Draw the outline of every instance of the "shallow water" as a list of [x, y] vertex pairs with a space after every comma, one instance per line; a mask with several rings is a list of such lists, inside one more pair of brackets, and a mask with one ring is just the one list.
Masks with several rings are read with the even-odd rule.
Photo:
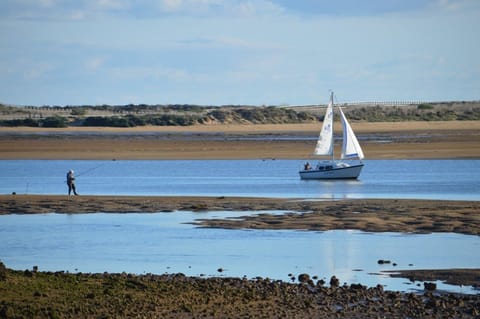
[[[432, 234], [426, 235], [391, 233], [369, 233], [358, 231], [329, 231], [325, 232], [215, 229], [196, 228], [187, 223], [197, 218], [213, 218], [245, 215], [247, 212], [214, 212], [209, 213], [177, 212], [171, 213], [136, 214], [76, 214], [10, 215], [0, 216], [0, 259], [9, 267], [15, 269], [30, 269], [37, 264], [40, 270], [80, 272], [90, 272], [173, 273], [181, 273], [194, 276], [231, 276], [252, 278], [258, 276], [290, 281], [289, 274], [307, 273], [328, 280], [334, 274], [343, 282], [360, 283], [370, 286], [381, 284], [390, 290], [415, 290], [420, 288], [404, 279], [397, 279], [371, 274], [387, 270], [409, 269], [480, 268], [480, 241], [480, 237], [455, 234]], [[471, 288], [440, 285], [440, 289], [468, 293], [475, 293]], [[399, 265], [378, 265], [378, 259], [387, 259]], [[218, 272], [219, 267], [225, 271]]]
[[[371, 286], [382, 284], [393, 290], [414, 290], [419, 288], [405, 279], [395, 279], [373, 274], [385, 270], [409, 269], [480, 268], [480, 237], [454, 234], [417, 235], [392, 233], [368, 233], [357, 231], [331, 231], [325, 232], [203, 229], [184, 224], [196, 218], [206, 218], [244, 215], [248, 212], [217, 212], [205, 213], [177, 212], [149, 214], [78, 214], [14, 215], [0, 216], [0, 258], [9, 268], [26, 269], [38, 264], [40, 270], [61, 270], [86, 272], [183, 273], [189, 275], [266, 277], [290, 281], [288, 274], [306, 273], [328, 279], [334, 274], [343, 282], [353, 283], [358, 282]], [[341, 199], [346, 198], [399, 198], [480, 200], [480, 160], [368, 160], [358, 181], [303, 181], [298, 176], [298, 171], [304, 162], [300, 160], [265, 160], [127, 161], [1, 160], [0, 165], [0, 194], [66, 194], [65, 176], [67, 171], [73, 168], [77, 176], [77, 188], [82, 195], [150, 195], [251, 196], [295, 198]], [[467, 293], [472, 292], [471, 288], [439, 285], [440, 289]], [[399, 265], [377, 265], [377, 259], [388, 259]]]
[[0, 194], [10, 194], [14, 191], [18, 194], [66, 194], [65, 174], [70, 169], [74, 169], [77, 176], [77, 189], [83, 195], [189, 195], [212, 196], [250, 196], [296, 198], [322, 198], [331, 199], [354, 198], [403, 198], [469, 200], [480, 200], [480, 160], [367, 160], [359, 180], [349, 181], [306, 181], [299, 178], [298, 171], [303, 164], [302, 160], [139, 160], [127, 161], [55, 160], [1, 160], [0, 165]]

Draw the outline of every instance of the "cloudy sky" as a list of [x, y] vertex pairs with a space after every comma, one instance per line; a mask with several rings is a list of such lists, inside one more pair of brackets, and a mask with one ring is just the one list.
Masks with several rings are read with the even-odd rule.
[[461, 100], [480, 100], [480, 0], [180, 0], [0, 0], [0, 102], [24, 105], [138, 104], [185, 104], [216, 105], [233, 104], [272, 105], [287, 104], [291, 105], [324, 103], [328, 100], [329, 90], [334, 90], [339, 101], [423, 100], [430, 101]]

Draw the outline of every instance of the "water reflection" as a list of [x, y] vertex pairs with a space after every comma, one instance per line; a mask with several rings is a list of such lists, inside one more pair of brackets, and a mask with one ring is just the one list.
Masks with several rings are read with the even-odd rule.
[[317, 180], [305, 180], [314, 191], [318, 195], [314, 198], [329, 200], [351, 199], [362, 198], [361, 194], [364, 183], [360, 180], [325, 180], [321, 181]]

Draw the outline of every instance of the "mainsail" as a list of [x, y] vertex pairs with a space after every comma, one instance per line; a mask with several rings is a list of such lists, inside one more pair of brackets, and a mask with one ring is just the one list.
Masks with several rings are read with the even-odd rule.
[[326, 111], [322, 127], [315, 149], [314, 154], [317, 155], [333, 155], [333, 98], [331, 98]]
[[361, 160], [365, 157], [359, 143], [354, 133], [343, 112], [341, 108], [339, 108], [340, 112], [343, 129], [343, 141], [341, 158], [346, 159], [357, 158]]

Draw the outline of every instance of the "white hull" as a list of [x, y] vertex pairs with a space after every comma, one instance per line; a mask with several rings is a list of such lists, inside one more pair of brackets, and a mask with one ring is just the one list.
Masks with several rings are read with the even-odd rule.
[[321, 166], [320, 168], [313, 168], [299, 171], [300, 177], [303, 179], [357, 179], [360, 174], [364, 164], [352, 165], [346, 165], [342, 162], [341, 165], [334, 165], [329, 167], [325, 166]]

